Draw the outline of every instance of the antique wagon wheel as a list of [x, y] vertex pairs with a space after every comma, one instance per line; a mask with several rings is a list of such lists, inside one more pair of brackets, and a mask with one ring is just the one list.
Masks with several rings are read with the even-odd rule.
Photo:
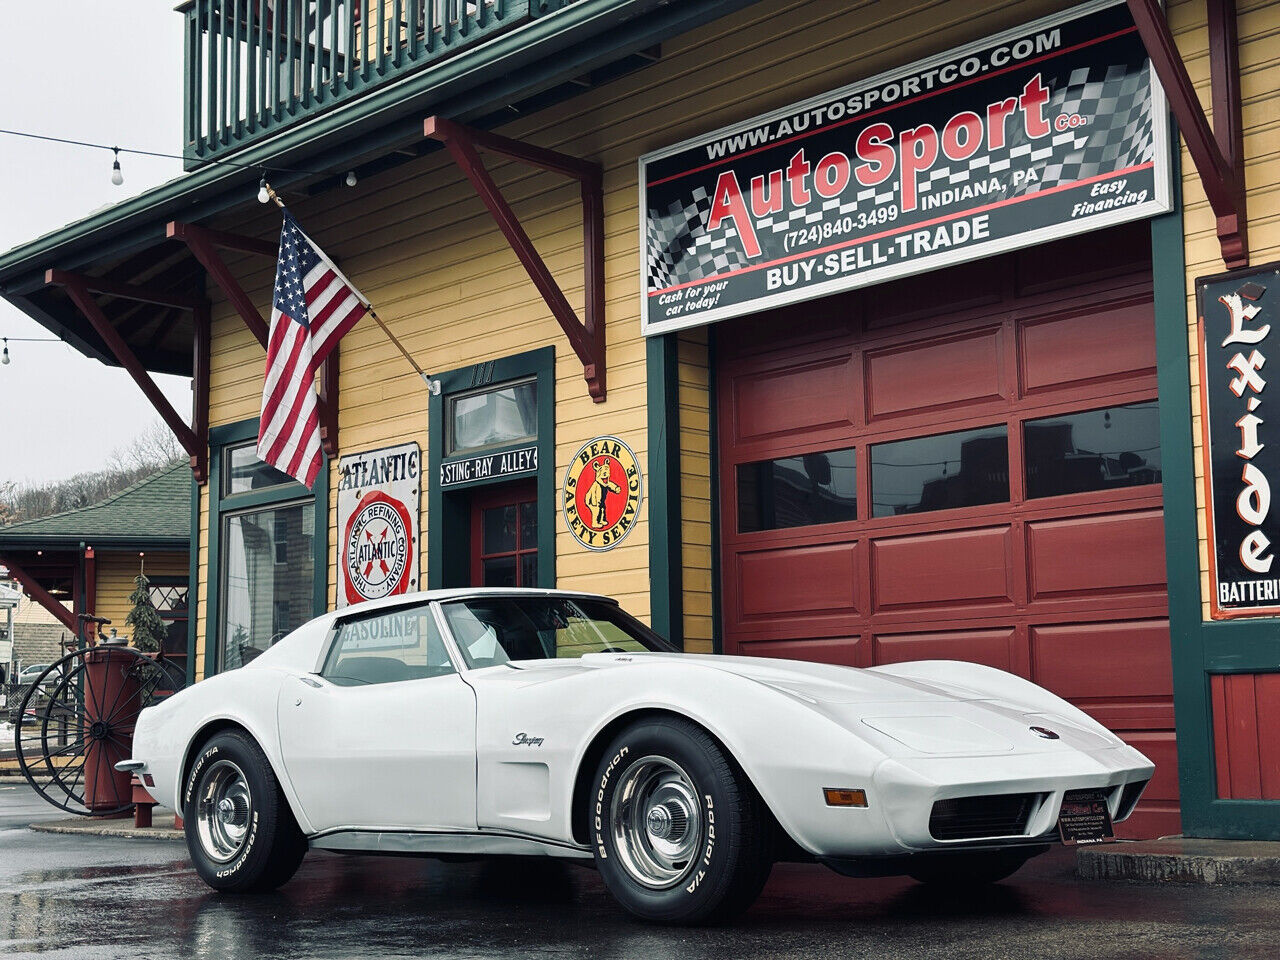
[[130, 757], [134, 725], [141, 710], [163, 699], [185, 686], [185, 674], [160, 656], [146, 654], [131, 647], [102, 643], [70, 653], [47, 668], [27, 691], [13, 720], [19, 765], [28, 782], [46, 801], [67, 812], [87, 816], [108, 816], [122, 814], [133, 807], [130, 774], [116, 771], [113, 765]]

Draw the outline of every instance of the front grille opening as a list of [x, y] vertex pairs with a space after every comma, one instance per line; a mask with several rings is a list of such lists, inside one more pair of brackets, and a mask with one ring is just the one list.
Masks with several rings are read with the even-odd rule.
[[929, 823], [931, 837], [938, 840], [968, 840], [1025, 834], [1029, 820], [1036, 806], [1038, 795], [1033, 793], [1022, 793], [954, 798], [936, 801], [933, 806]]
[[1115, 820], [1122, 820], [1131, 814], [1149, 780], [1130, 782], [1124, 786]]

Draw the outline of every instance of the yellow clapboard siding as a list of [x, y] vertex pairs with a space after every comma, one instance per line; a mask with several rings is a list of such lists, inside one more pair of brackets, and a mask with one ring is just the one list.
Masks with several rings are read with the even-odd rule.
[[[1275, 40], [1280, 32], [1280, 4], [1272, 0], [1254, 0], [1237, 4], [1245, 153], [1245, 176], [1249, 210], [1249, 235], [1252, 263], [1263, 263], [1280, 255], [1280, 191], [1275, 184], [1280, 175], [1280, 131], [1275, 106], [1280, 84], [1276, 68], [1280, 48]], [[1196, 476], [1197, 536], [1202, 546], [1200, 551], [1202, 618], [1210, 618], [1207, 531], [1204, 494], [1202, 425], [1199, 402], [1199, 348], [1194, 285], [1195, 277], [1224, 271], [1214, 218], [1189, 155], [1183, 145], [1182, 186], [1188, 313], [1188, 346], [1192, 364], [1193, 462]], [[1168, 16], [1179, 49], [1188, 60], [1188, 69], [1202, 103], [1208, 108], [1211, 88], [1208, 55], [1207, 14], [1204, 0], [1182, 0], [1169, 3]]]
[[189, 559], [187, 553], [161, 552], [147, 552], [143, 558], [135, 551], [107, 551], [99, 550], [95, 552], [96, 569], [95, 614], [113, 620], [108, 630], [115, 629], [122, 636], [132, 636], [132, 628], [126, 625], [125, 621], [132, 608], [128, 598], [135, 588], [134, 580], [141, 570], [149, 576], [176, 576], [185, 578], [189, 576]]

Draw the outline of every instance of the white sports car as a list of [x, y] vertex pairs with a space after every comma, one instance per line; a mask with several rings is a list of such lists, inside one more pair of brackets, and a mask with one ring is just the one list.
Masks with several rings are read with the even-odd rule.
[[862, 669], [781, 660], [681, 654], [605, 597], [557, 591], [472, 589], [427, 592], [363, 604], [311, 620], [245, 667], [214, 676], [141, 713], [132, 758], [118, 766], [138, 773], [157, 800], [183, 812], [191, 860], [209, 886], [228, 891], [269, 890], [290, 879], [308, 848], [423, 855], [537, 854], [594, 861], [610, 891], [626, 909], [643, 918], [682, 924], [726, 918], [753, 902], [776, 860], [817, 860], [849, 876], [907, 874], [924, 882], [987, 883], [1006, 877], [1056, 839], [1090, 841], [1110, 836], [1111, 823], [1129, 816], [1154, 769], [1147, 759], [1070, 704], [1017, 676], [968, 662], [932, 661]]

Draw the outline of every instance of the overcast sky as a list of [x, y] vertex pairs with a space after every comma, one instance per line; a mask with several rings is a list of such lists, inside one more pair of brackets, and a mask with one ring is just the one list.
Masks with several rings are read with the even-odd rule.
[[[0, 100], [0, 128], [173, 153], [181, 153], [183, 73], [182, 15], [173, 10], [177, 0], [0, 0], [0, 19], [6, 36], [37, 41], [6, 44], [5, 71], [11, 82]], [[89, 469], [159, 418], [130, 377], [121, 369], [103, 365], [60, 343], [16, 343], [12, 338], [52, 335], [6, 302], [0, 300], [0, 337], [9, 337], [10, 365], [0, 366], [0, 482], [13, 479], [50, 480]], [[8, 249], [181, 174], [181, 161], [122, 155], [123, 186], [110, 184], [111, 152], [39, 142], [0, 134], [0, 249]], [[161, 375], [156, 380], [181, 415], [189, 420], [191, 401], [188, 379]]]

